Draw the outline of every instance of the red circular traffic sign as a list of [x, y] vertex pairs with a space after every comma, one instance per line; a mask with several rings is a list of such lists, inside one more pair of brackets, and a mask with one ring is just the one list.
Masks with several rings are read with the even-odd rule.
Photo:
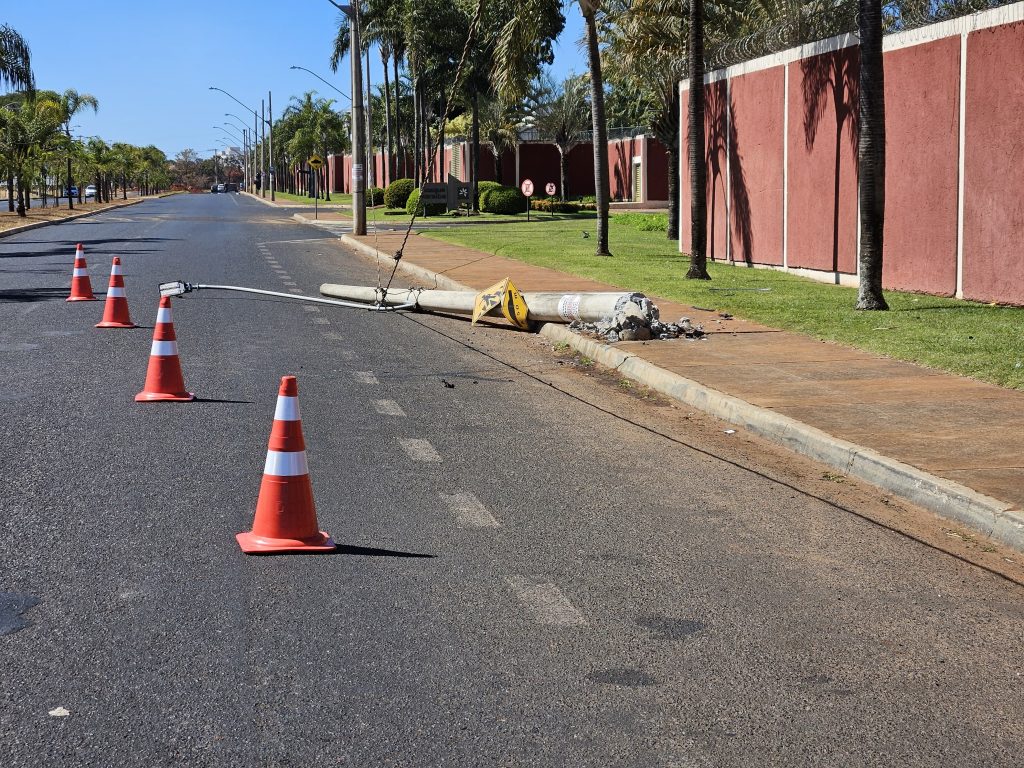
[[534, 189], [534, 185], [531, 179], [524, 179], [521, 184], [521, 190], [524, 196], [529, 197], [533, 195]]
[[546, 185], [545, 190], [548, 195], [552, 195], [556, 194], [557, 188], [556, 184], [553, 182], [548, 182]]

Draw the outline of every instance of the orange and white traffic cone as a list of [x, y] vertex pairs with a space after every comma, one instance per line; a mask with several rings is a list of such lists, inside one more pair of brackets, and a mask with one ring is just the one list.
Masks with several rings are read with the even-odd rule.
[[252, 531], [237, 534], [236, 538], [243, 552], [249, 554], [289, 552], [328, 552], [337, 548], [328, 533], [319, 530], [308, 470], [297, 396], [297, 379], [293, 376], [283, 376], [281, 382]]
[[83, 250], [83, 246], [79, 243], [76, 248], [74, 267], [70, 296], [65, 300], [69, 302], [80, 301], [94, 301], [98, 300], [93, 294], [91, 286], [91, 282], [87, 270], [87, 266]]
[[125, 291], [124, 281], [119, 257], [113, 257], [109, 286], [107, 293], [103, 320], [94, 327], [100, 328], [135, 328], [136, 324], [131, 321]]
[[177, 349], [176, 338], [171, 315], [171, 303], [169, 297], [161, 297], [156, 322], [154, 329], [151, 352], [144, 389], [134, 397], [136, 401], [190, 401], [195, 399], [195, 395], [185, 390]]

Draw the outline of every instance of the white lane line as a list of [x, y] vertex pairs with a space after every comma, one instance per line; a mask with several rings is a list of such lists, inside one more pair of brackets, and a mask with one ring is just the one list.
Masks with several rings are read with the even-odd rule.
[[520, 601], [539, 623], [557, 626], [586, 626], [588, 622], [558, 587], [551, 583], [534, 583], [521, 576], [511, 576], [505, 579]]
[[303, 305], [303, 310], [307, 312], [314, 313], [320, 312], [320, 308], [315, 306], [309, 305]]
[[441, 462], [441, 457], [427, 440], [414, 438], [398, 438], [398, 441], [409, 457], [415, 461], [426, 462]]
[[372, 371], [357, 371], [352, 374], [357, 383], [369, 385], [378, 385], [379, 381], [378, 380]]
[[320, 325], [329, 325], [330, 321], [326, 318], [320, 317], [311, 318], [312, 323]]
[[466, 492], [451, 494], [439, 494], [454, 515], [460, 527], [489, 528], [496, 528], [501, 526], [494, 517], [472, 493]]
[[377, 413], [383, 415], [399, 417], [403, 417], [406, 415], [398, 403], [392, 400], [376, 400], [373, 404]]

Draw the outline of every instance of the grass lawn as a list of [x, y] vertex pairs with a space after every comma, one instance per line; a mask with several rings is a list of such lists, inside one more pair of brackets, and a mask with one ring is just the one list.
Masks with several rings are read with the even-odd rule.
[[855, 312], [856, 290], [812, 281], [778, 271], [709, 264], [710, 282], [685, 280], [688, 260], [661, 231], [640, 231], [636, 217], [611, 216], [610, 243], [613, 259], [594, 256], [593, 214], [569, 217], [535, 216], [532, 223], [498, 224], [427, 231], [423, 235], [573, 274], [686, 304], [725, 311], [764, 324], [862, 348], [875, 353], [958, 373], [1024, 391], [1024, 308], [1006, 307], [887, 290], [890, 312]]
[[[285, 192], [279, 190], [275, 190], [275, 198], [311, 206], [311, 208], [314, 204], [314, 200], [306, 195], [298, 195]], [[321, 197], [319, 201], [319, 206], [334, 205], [346, 205], [350, 206], [352, 200], [350, 194], [336, 193], [331, 193], [331, 201], [326, 201]], [[269, 201], [269, 192], [267, 198]]]

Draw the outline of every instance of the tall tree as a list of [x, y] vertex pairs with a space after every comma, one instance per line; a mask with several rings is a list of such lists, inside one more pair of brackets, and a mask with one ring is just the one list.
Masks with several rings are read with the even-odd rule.
[[600, 7], [600, 0], [578, 0], [586, 25], [586, 35], [590, 76], [590, 102], [593, 129], [592, 136], [597, 214], [596, 256], [611, 256], [608, 239], [608, 223], [610, 199], [610, 187], [608, 169], [607, 127], [604, 106], [604, 87], [598, 38], [596, 16]]
[[[57, 97], [64, 117], [63, 127], [70, 147], [71, 139], [70, 127], [72, 121], [77, 114], [87, 108], [91, 108], [94, 112], [98, 111], [98, 100], [89, 93], [80, 93], [73, 89], [68, 89]], [[68, 208], [73, 210], [73, 202], [70, 190], [73, 184], [71, 152], [69, 151], [67, 159], [67, 173], [66, 184], [68, 195]]]
[[533, 114], [533, 123], [541, 137], [555, 145], [559, 153], [560, 189], [561, 199], [565, 200], [568, 194], [568, 154], [585, 139], [591, 112], [588, 104], [586, 78], [571, 76], [558, 85], [546, 77], [542, 81], [542, 92], [546, 94], [537, 105]]
[[856, 308], [863, 310], [887, 310], [888, 306], [882, 292], [883, 239], [885, 207], [885, 129], [884, 76], [882, 49], [882, 0], [859, 0], [860, 60], [859, 89], [859, 120], [858, 153], [860, 219], [859, 286]]

